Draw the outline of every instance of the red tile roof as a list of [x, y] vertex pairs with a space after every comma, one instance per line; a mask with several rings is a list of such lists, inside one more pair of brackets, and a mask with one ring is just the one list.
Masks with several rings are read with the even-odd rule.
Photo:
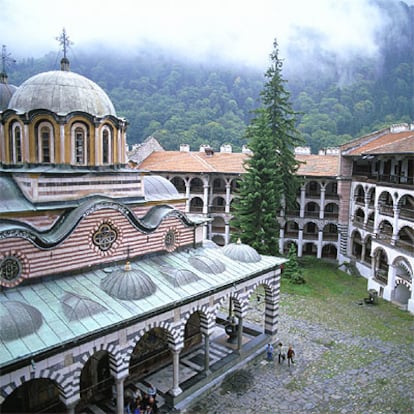
[[357, 156], [369, 154], [373, 155], [388, 154], [401, 154], [414, 153], [414, 131], [403, 131], [394, 133], [387, 129], [357, 139], [342, 146], [341, 145], [342, 155], [347, 156]]
[[[137, 168], [154, 172], [198, 173], [208, 173], [215, 172], [222, 173], [243, 174], [245, 170], [242, 163], [247, 159], [248, 155], [243, 153], [215, 153], [212, 155], [208, 155], [202, 152], [166, 151], [156, 151], [147, 157]], [[338, 172], [339, 157], [334, 155], [297, 155], [296, 159], [301, 162], [305, 162], [305, 164], [301, 164], [298, 173], [305, 176], [336, 176]]]

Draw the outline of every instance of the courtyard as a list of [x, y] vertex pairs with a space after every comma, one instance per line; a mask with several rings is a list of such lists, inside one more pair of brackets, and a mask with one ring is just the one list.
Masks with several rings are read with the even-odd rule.
[[[292, 344], [296, 352], [295, 365], [289, 368], [286, 363], [279, 365], [277, 361], [269, 362], [265, 361], [265, 352], [252, 359], [247, 366], [228, 374], [226, 378], [201, 396], [192, 399], [180, 411], [187, 414], [250, 413], [268, 413], [299, 414], [304, 413], [373, 414], [390, 413], [405, 414], [414, 413], [414, 317], [397, 306], [380, 299], [378, 305], [366, 305], [362, 299], [367, 296], [365, 279], [346, 275], [338, 270], [336, 265], [312, 260], [304, 260], [304, 274], [307, 281], [306, 285], [294, 286], [282, 281], [279, 333], [278, 337], [285, 346]], [[260, 303], [256, 306], [259, 318], [262, 307]]]

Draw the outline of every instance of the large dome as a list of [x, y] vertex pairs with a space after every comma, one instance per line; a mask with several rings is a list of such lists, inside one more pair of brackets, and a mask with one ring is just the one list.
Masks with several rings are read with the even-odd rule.
[[105, 92], [95, 83], [81, 75], [64, 70], [41, 73], [30, 78], [23, 83], [14, 93], [9, 102], [8, 108], [24, 113], [37, 109], [46, 109], [58, 114], [63, 115], [76, 111], [81, 111], [98, 117], [110, 115], [117, 116], [113, 104]]

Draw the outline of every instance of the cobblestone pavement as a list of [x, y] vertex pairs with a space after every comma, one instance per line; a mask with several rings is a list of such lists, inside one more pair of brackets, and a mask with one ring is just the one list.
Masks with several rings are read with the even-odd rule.
[[[188, 414], [236, 414], [263, 413], [299, 414], [303, 413], [328, 414], [334, 413], [343, 414], [376, 414], [387, 413], [414, 414], [414, 339], [401, 345], [396, 341], [379, 340], [377, 335], [363, 336], [359, 333], [358, 312], [352, 329], [346, 329], [338, 324], [329, 325], [329, 315], [324, 315], [322, 322], [309, 322], [300, 316], [307, 312], [305, 307], [295, 318], [281, 313], [278, 337], [284, 345], [293, 345], [296, 353], [295, 364], [289, 368], [285, 362], [279, 365], [277, 361], [267, 363], [264, 353], [253, 360], [242, 370], [234, 373], [227, 383], [234, 383], [236, 389], [224, 387], [224, 383], [215, 387], [180, 412]], [[409, 335], [414, 338], [414, 318], [405, 322], [404, 329], [411, 331]], [[375, 312], [375, 306], [361, 305], [363, 312]], [[246, 370], [250, 380], [243, 391], [242, 373], [246, 376]], [[353, 312], [345, 307], [342, 312]], [[383, 321], [389, 325], [393, 321]]]

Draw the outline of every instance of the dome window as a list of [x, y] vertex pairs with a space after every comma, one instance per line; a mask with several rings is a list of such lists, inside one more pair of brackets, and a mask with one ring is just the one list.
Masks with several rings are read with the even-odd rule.
[[74, 155], [73, 163], [79, 165], [86, 165], [89, 160], [88, 154], [89, 156], [87, 141], [87, 131], [85, 126], [79, 124], [74, 127], [73, 132], [73, 157]]
[[50, 124], [45, 122], [39, 125], [36, 143], [37, 145], [36, 151], [37, 157], [37, 161], [41, 163], [50, 163], [54, 162], [53, 151], [53, 132], [52, 128]]
[[112, 134], [110, 129], [106, 126], [105, 126], [102, 132], [102, 163], [106, 165], [106, 164], [110, 164], [112, 161], [112, 150], [111, 152], [112, 144]]
[[19, 124], [15, 123], [12, 127], [12, 132], [9, 138], [9, 159], [12, 164], [18, 164], [22, 162], [22, 145], [21, 128]]

